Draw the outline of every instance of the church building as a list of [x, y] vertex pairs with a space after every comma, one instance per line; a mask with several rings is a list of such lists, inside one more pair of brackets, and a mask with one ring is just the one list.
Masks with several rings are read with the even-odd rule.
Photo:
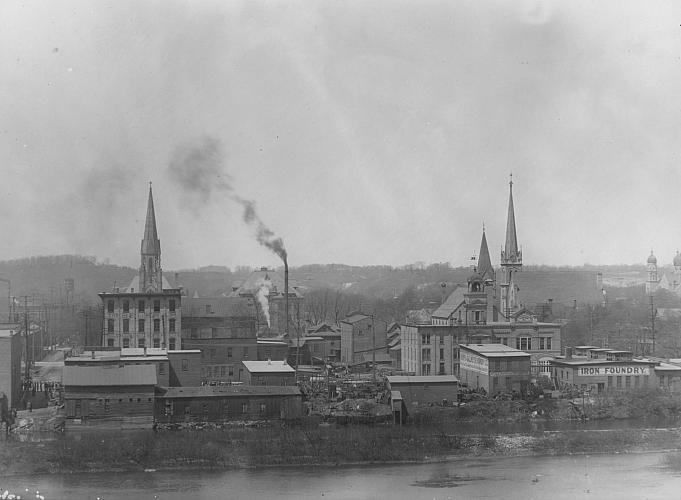
[[181, 331], [181, 289], [172, 287], [163, 274], [161, 264], [161, 247], [157, 232], [152, 190], [150, 184], [144, 232], [141, 244], [141, 260], [139, 272], [127, 287], [116, 287], [111, 291], [98, 294], [104, 306], [103, 346], [126, 348], [132, 347], [145, 348], [149, 347], [173, 350], [181, 349], [180, 335]]

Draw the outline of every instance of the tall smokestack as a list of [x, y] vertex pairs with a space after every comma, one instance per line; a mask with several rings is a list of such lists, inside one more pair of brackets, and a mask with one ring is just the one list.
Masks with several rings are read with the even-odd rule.
[[284, 285], [285, 303], [285, 318], [286, 316], [285, 325], [285, 332], [288, 338], [289, 330], [289, 299], [288, 295], [289, 287], [288, 283], [289, 277], [289, 273], [287, 261], [288, 260], [284, 259], [284, 265], [285, 281]]

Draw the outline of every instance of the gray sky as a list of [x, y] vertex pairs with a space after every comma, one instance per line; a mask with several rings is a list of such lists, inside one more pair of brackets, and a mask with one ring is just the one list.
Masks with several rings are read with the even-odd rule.
[[255, 240], [256, 226], [242, 222], [243, 202], [253, 199], [259, 219], [285, 243], [290, 263], [405, 264], [415, 261], [465, 263], [479, 245], [483, 221], [495, 266], [505, 230], [509, 172], [513, 172], [518, 235], [527, 264], [642, 263], [653, 248], [661, 264], [670, 263], [681, 242], [681, 2], [648, 2], [294, 1], [0, 1], [0, 134], [2, 259], [45, 254], [79, 253], [137, 267], [149, 180], [153, 181], [158, 227], [166, 270], [207, 265], [279, 265], [278, 257]]

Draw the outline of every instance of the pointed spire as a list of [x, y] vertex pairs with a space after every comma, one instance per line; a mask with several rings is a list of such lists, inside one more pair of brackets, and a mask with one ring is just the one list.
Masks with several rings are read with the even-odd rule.
[[483, 232], [481, 244], [478, 261], [477, 271], [480, 276], [484, 278], [494, 279], [494, 270], [492, 265], [485, 233], [484, 226], [483, 224]]
[[508, 213], [506, 235], [505, 246], [502, 252], [502, 264], [517, 265], [522, 265], [522, 255], [518, 248], [516, 230], [513, 199], [512, 189], [513, 183], [511, 174], [509, 185], [509, 198]]
[[147, 212], [145, 224], [144, 235], [141, 247], [141, 253], [148, 255], [160, 255], [160, 243], [157, 232], [152, 192], [151, 181], [149, 184], [149, 191]]

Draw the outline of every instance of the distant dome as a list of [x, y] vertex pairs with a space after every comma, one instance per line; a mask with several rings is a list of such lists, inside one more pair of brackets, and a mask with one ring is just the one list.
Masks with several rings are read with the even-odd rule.
[[647, 263], [650, 264], [657, 264], [657, 259], [654, 255], [652, 251], [651, 252], [651, 253], [647, 260]]
[[676, 255], [673, 260], [673, 265], [676, 267], [681, 267], [681, 254], [677, 251]]

